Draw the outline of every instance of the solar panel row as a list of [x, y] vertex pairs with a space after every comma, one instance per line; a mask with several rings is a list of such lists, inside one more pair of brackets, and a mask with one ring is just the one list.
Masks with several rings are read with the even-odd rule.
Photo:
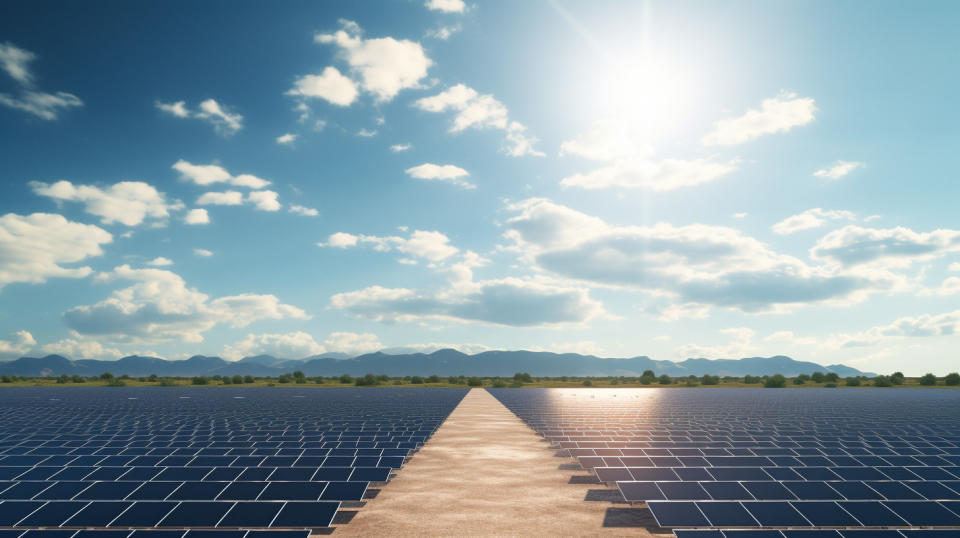
[[183, 482], [161, 481], [137, 482], [93, 482], [71, 481], [51, 482], [36, 481], [32, 482], [11, 482], [9, 487], [1, 482], [0, 500], [235, 500], [324, 500], [357, 501], [362, 499], [368, 486], [368, 482], [303, 482], [299, 481], [275, 482], [242, 481], [226, 482]]
[[91, 529], [71, 530], [49, 529], [36, 529], [24, 530], [0, 530], [0, 538], [308, 538], [311, 530], [165, 530], [107, 530]]
[[[960, 527], [960, 393], [952, 391], [837, 391], [821, 390], [785, 391], [725, 390], [680, 391], [657, 389], [600, 390], [515, 390], [491, 389], [491, 393], [556, 447], [577, 458], [581, 468], [593, 470], [600, 482], [615, 483], [626, 501], [647, 504], [657, 522], [663, 527]], [[960, 529], [951, 529], [952, 538], [960, 538]]]

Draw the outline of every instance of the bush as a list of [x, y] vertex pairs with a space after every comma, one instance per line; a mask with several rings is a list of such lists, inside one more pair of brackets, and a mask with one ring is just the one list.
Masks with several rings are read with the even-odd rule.
[[878, 387], [891, 387], [892, 383], [889, 377], [881, 375], [877, 375], [873, 380], [873, 386]]
[[255, 383], [255, 378], [251, 375], [247, 375], [243, 377], [243, 382], [246, 383]]
[[65, 374], [64, 374], [57, 378], [56, 384], [64, 384], [68, 383], [70, 378]]
[[[617, 379], [613, 379], [608, 383], [612, 386], [618, 385], [619, 381]], [[519, 382], [514, 382], [517, 383]]]
[[304, 372], [298, 370], [293, 372], [292, 375], [293, 380], [298, 384], [302, 384], [307, 382], [306, 376]]
[[823, 383], [825, 379], [825, 375], [821, 372], [814, 372], [810, 377], [813, 382], [816, 383]]
[[392, 384], [396, 386], [402, 385], [403, 383], [404, 382], [400, 379], [395, 379]]
[[846, 386], [853, 387], [859, 386], [861, 385], [861, 381], [859, 378], [855, 377], [848, 377], [845, 381]]
[[583, 386], [590, 387], [593, 385], [591, 380], [587, 379], [582, 382], [582, 384]]
[[339, 377], [339, 383], [346, 384], [348, 384], [353, 382], [353, 378], [348, 374], [344, 374]]
[[277, 378], [277, 382], [287, 384], [293, 381], [293, 377], [289, 374], [282, 374]]
[[71, 378], [71, 382], [74, 383], [85, 383], [86, 379], [84, 377], [77, 375], [73, 375]]
[[668, 385], [672, 383], [672, 381], [671, 377], [665, 374], [662, 374], [658, 379], [659, 384], [662, 385]]
[[362, 377], [356, 378], [355, 381], [355, 386], [374, 386], [379, 385], [379, 380], [375, 375], [371, 374], [367, 374]]
[[210, 381], [206, 376], [196, 376], [198, 377], [193, 377], [191, 380], [191, 384], [194, 385], [208, 385]]
[[690, 376], [686, 379], [686, 383], [685, 381], [687, 387], [694, 387], [698, 385], [698, 379], [694, 376]]
[[467, 381], [467, 385], [471, 387], [481, 387], [483, 384], [482, 380], [478, 377], [470, 377]]
[[647, 377], [656, 378], [656, 374], [651, 370], [646, 370], [642, 373], [641, 377]]
[[514, 382], [529, 383], [533, 382], [532, 376], [528, 373], [522, 372], [518, 372], [513, 376]]
[[230, 377], [229, 376], [226, 376], [222, 377], [222, 384], [226, 385], [230, 385], [232, 382]]
[[113, 379], [114, 377], [113, 373], [108, 372], [104, 372], [99, 376], [101, 380], [106, 380]]
[[641, 376], [639, 380], [641, 384], [645, 385], [649, 385], [653, 383], [656, 379], [656, 377], [652, 375], [647, 375], [647, 373], [643, 373], [645, 374]]
[[717, 385], [721, 382], [719, 376], [714, 376], [706, 374], [700, 378], [700, 382], [704, 385]]
[[783, 375], [779, 374], [774, 375], [769, 377], [764, 383], [764, 387], [769, 388], [784, 388], [786, 385], [786, 379]]
[[119, 379], [111, 379], [107, 381], [106, 386], [111, 387], [122, 387], [126, 386], [126, 384], [123, 380]]
[[169, 387], [176, 386], [178, 385], [174, 379], [168, 378], [164, 378], [159, 381], [159, 386], [165, 387]]
[[924, 386], [932, 386], [936, 385], [937, 379], [935, 375], [931, 373], [928, 373], [920, 378], [919, 383]]
[[798, 376], [799, 377], [795, 377], [791, 380], [794, 385], [801, 385], [805, 384], [805, 380]]
[[502, 380], [498, 379], [493, 381], [492, 386], [494, 388], [503, 388], [507, 387], [507, 384]]
[[744, 376], [743, 381], [746, 384], [757, 384], [762, 383], [763, 380], [759, 377], [757, 376], [748, 375]]
[[835, 383], [839, 381], [839, 374], [838, 374], [834, 372], [830, 372], [826, 374], [825, 373], [824, 379], [826, 382], [831, 383]]
[[232, 383], [237, 385], [242, 384], [244, 383], [244, 379], [243, 376], [239, 375], [235, 375], [230, 378]]
[[945, 385], [950, 386], [956, 386], [960, 385], [960, 374], [956, 373], [949, 373], [945, 378]]
[[835, 383], [828, 383], [824, 385], [824, 388], [837, 388], [837, 384]]

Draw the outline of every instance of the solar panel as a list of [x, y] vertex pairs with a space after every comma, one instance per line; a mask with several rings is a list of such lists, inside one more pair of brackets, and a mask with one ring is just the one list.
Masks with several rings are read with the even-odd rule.
[[220, 523], [220, 526], [227, 527], [269, 527], [280, 510], [283, 506], [284, 502], [237, 502], [224, 517]]
[[756, 526], [757, 522], [754, 518], [740, 503], [734, 502], [703, 502], [696, 505], [707, 518], [711, 526], [722, 527], [737, 527]]
[[810, 526], [810, 524], [789, 502], [775, 502], [745, 501], [742, 504], [759, 523], [760, 526], [775, 527], [798, 527]]
[[693, 502], [676, 502], [652, 501], [646, 504], [660, 527], [693, 527], [710, 526], [709, 522]]
[[330, 526], [339, 507], [340, 502], [322, 501], [316, 502], [287, 502], [272, 523], [272, 527], [306, 527], [313, 528]]

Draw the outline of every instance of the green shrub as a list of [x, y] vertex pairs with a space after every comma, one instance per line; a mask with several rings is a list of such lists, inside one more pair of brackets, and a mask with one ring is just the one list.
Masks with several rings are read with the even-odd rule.
[[861, 385], [861, 381], [859, 378], [855, 377], [848, 377], [845, 381], [846, 386], [853, 387], [859, 386]]
[[522, 372], [518, 372], [513, 376], [514, 382], [529, 383], [533, 382], [532, 376], [528, 373]]
[[646, 370], [642, 373], [641, 377], [647, 377], [656, 378], [656, 374], [651, 370]]
[[648, 375], [645, 373], [641, 376], [639, 380], [641, 384], [645, 385], [649, 385], [653, 383], [656, 379], [656, 377], [652, 375]]
[[126, 386], [126, 382], [120, 379], [111, 379], [107, 381], [106, 386], [111, 387], [122, 387]]
[[828, 383], [824, 385], [824, 388], [837, 388], [837, 384], [835, 383]]
[[672, 378], [666, 374], [662, 374], [658, 379], [659, 384], [662, 385], [668, 385], [672, 383]]
[[492, 386], [494, 388], [503, 388], [507, 387], [507, 384], [502, 380], [498, 379], [493, 381]]
[[344, 374], [339, 377], [339, 383], [346, 384], [348, 384], [353, 382], [353, 378], [348, 374]]
[[410, 383], [413, 384], [424, 384], [424, 380], [422, 377], [418, 376], [412, 376], [410, 379]]
[[700, 383], [706, 386], [709, 385], [717, 385], [720, 383], [720, 379], [718, 376], [714, 376], [706, 374], [700, 378]]
[[293, 381], [293, 377], [289, 374], [282, 374], [277, 378], [277, 382], [285, 384], [291, 383]]
[[396, 386], [404, 384], [402, 383], [404, 382], [400, 379], [395, 379], [392, 384]]
[[108, 372], [104, 372], [99, 376], [101, 380], [106, 380], [113, 379], [114, 377], [113, 373]]
[[68, 383], [70, 378], [65, 374], [62, 375], [57, 378], [56, 384], [64, 384]]
[[796, 377], [792, 378], [791, 382], [795, 385], [801, 385], [805, 384], [805, 380], [804, 380], [798, 376], [799, 377]]
[[821, 372], [814, 372], [810, 377], [813, 382], [816, 383], [823, 383], [825, 379], [825, 375]]
[[932, 386], [936, 385], [937, 379], [935, 375], [931, 373], [928, 373], [920, 378], [919, 383], [924, 386]]
[[838, 374], [834, 372], [830, 372], [826, 374], [825, 373], [824, 379], [826, 382], [831, 383], [835, 383], [839, 381], [839, 374]]
[[584, 386], [589, 387], [593, 385], [591, 380], [589, 379], [587, 379], [582, 382], [583, 387]]
[[960, 374], [956, 373], [949, 373], [945, 378], [945, 385], [950, 386], [956, 386], [960, 385]]
[[891, 387], [892, 385], [891, 379], [889, 377], [881, 375], [877, 375], [873, 380], [873, 386], [878, 387]]
[[426, 378], [425, 381], [427, 383], [437, 383], [441, 382], [440, 378], [438, 375], [434, 374]]
[[376, 376], [372, 374], [367, 374], [362, 377], [355, 378], [355, 386], [374, 386], [379, 385], [380, 382]]
[[236, 385], [243, 384], [244, 380], [243, 376], [239, 375], [235, 375], [231, 377], [231, 382]]
[[743, 381], [746, 384], [758, 384], [763, 382], [763, 380], [759, 377], [757, 376], [748, 375], [744, 376]]
[[619, 381], [617, 379], [613, 379], [608, 383], [613, 386], [618, 385]]
[[222, 384], [226, 385], [230, 385], [232, 382], [230, 377], [229, 376], [226, 376], [222, 377]]
[[166, 387], [178, 386], [178, 385], [174, 379], [168, 378], [164, 378], [159, 380], [159, 386]]
[[193, 377], [191, 380], [191, 384], [194, 385], [208, 385], [210, 381], [210, 379], [205, 376], [196, 376], [198, 377]]
[[764, 387], [769, 388], [784, 388], [786, 385], [786, 379], [783, 375], [779, 374], [774, 375], [769, 377], [764, 383]]
[[86, 379], [84, 377], [77, 375], [73, 375], [71, 378], [71, 382], [74, 383], [85, 383]]
[[243, 377], [243, 382], [246, 383], [255, 383], [256, 380], [255, 379], [252, 375], [247, 375]]
[[478, 377], [470, 377], [467, 381], [467, 385], [471, 387], [479, 387], [483, 385], [483, 384], [482, 380]]

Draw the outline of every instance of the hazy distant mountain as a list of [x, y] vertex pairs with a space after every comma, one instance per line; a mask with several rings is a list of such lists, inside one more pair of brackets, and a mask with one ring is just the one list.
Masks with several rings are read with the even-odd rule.
[[629, 358], [601, 358], [570, 353], [564, 354], [524, 351], [490, 351], [468, 355], [452, 349], [442, 349], [429, 354], [419, 353], [396, 355], [379, 352], [351, 358], [341, 353], [329, 353], [297, 360], [280, 359], [269, 355], [258, 355], [231, 362], [218, 357], [194, 356], [185, 360], [166, 360], [152, 357], [130, 356], [115, 361], [83, 360], [72, 361], [57, 354], [35, 359], [27, 357], [0, 363], [0, 374], [31, 376], [58, 376], [62, 374], [93, 376], [109, 371], [115, 375], [146, 376], [154, 374], [161, 376], [235, 375], [273, 376], [299, 370], [310, 376], [362, 375], [368, 373], [385, 374], [393, 376], [422, 375], [512, 376], [515, 372], [527, 372], [535, 376], [637, 376], [646, 370], [652, 370], [658, 375], [682, 376], [707, 374], [724, 376], [767, 375], [778, 373], [789, 376], [818, 372], [835, 372], [842, 376], [872, 375], [844, 365], [822, 366], [814, 363], [795, 360], [785, 356], [721, 359], [693, 358], [678, 362], [652, 359], [645, 356]]

